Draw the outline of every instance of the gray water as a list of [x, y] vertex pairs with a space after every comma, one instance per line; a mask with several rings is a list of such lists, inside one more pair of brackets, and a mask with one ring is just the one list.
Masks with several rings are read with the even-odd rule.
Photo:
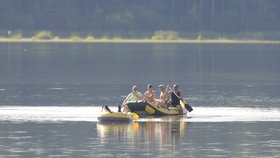
[[[109, 44], [69, 43], [65, 44], [37, 43], [0, 43], [0, 157], [280, 157], [280, 107], [280, 68], [280, 45], [268, 44]], [[137, 84], [140, 91], [144, 92], [148, 82], [155, 86], [161, 83], [168, 85], [179, 84], [186, 100], [195, 110], [184, 117], [141, 118], [130, 124], [99, 124], [97, 118], [101, 110], [100, 105], [109, 104], [114, 111], [129, 92], [133, 84]]]

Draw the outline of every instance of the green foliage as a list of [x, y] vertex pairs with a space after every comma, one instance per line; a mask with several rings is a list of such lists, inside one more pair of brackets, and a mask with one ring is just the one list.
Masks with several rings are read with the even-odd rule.
[[[23, 2], [14, 0], [5, 0], [0, 2], [0, 32], [1, 36], [7, 36], [7, 30], [19, 30], [25, 33], [29, 31], [34, 32], [44, 29], [69, 35], [73, 32], [77, 32], [82, 35], [84, 33], [89, 34], [93, 33], [100, 37], [104, 35], [111, 37], [117, 36], [126, 37], [132, 33], [134, 38], [142, 37], [146, 37], [158, 30], [172, 30], [180, 33], [180, 37], [185, 33], [194, 33], [196, 37], [190, 36], [194, 39], [202, 39], [195, 33], [200, 32], [210, 32], [232, 34], [236, 34], [246, 32], [280, 32], [280, 1], [274, 0], [184, 0], [156, 0], [152, 1], [144, 0], [140, 1], [122, 0], [106, 3], [102, 1], [79, 1], [69, 0], [53, 1], [35, 0], [37, 1], [28, 0]], [[174, 38], [160, 33], [155, 33], [153, 38], [154, 40]], [[33, 39], [53, 39], [49, 35], [38, 35], [34, 35]], [[260, 39], [265, 38], [265, 40], [271, 36], [264, 36], [260, 34], [256, 34], [251, 36]], [[279, 39], [279, 36], [272, 33], [273, 39]], [[203, 38], [209, 38], [203, 34]]]
[[175, 31], [158, 31], [154, 32], [154, 33], [152, 37], [152, 40], [178, 40], [179, 38], [178, 33]]
[[95, 37], [93, 36], [88, 36], [87, 35], [86, 40], [91, 41], [95, 39]]
[[76, 35], [71, 35], [70, 39], [73, 41], [77, 42], [82, 40], [82, 38], [80, 36]]
[[43, 39], [52, 39], [53, 37], [52, 32], [48, 31], [41, 31], [32, 36], [33, 41], [34, 40]]
[[59, 36], [55, 36], [54, 35], [53, 40], [60, 40], [60, 37]]
[[18, 33], [13, 35], [12, 34], [11, 39], [18, 40], [22, 39], [22, 37], [23, 37], [21, 33]]

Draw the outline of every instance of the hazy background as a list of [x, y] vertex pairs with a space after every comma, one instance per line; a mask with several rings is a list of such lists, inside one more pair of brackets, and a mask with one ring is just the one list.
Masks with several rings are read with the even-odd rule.
[[123, 0], [114, 1], [94, 0], [85, 0], [81, 1], [75, 0], [24, 0], [20, 1], [16, 0], [0, 0], [0, 36], [7, 36], [7, 31], [11, 30], [15, 33], [21, 33], [26, 37], [38, 31], [45, 30], [49, 30], [60, 36], [64, 36], [73, 34], [77, 34], [81, 36], [90, 34], [97, 37], [104, 36], [119, 36], [133, 38], [139, 38], [148, 36], [159, 30], [170, 30], [178, 32], [180, 36], [188, 38], [206, 38], [210, 37], [229, 38], [236, 38], [265, 39], [280, 40], [280, 34], [279, 30], [280, 26], [280, 0], [176, 0], [143, 0], [139, 1]]

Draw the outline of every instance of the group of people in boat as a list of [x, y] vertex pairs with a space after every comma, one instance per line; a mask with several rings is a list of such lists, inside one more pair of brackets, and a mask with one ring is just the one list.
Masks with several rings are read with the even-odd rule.
[[150, 84], [147, 85], [147, 90], [146, 90], [143, 95], [140, 91], [139, 93], [137, 86], [135, 85], [132, 86], [132, 90], [131, 93], [129, 93], [123, 102], [123, 105], [127, 104], [129, 102], [145, 101], [159, 108], [167, 108], [171, 106], [175, 107], [180, 111], [182, 111], [183, 110], [180, 105], [180, 99], [183, 99], [183, 97], [178, 85], [176, 83], [171, 89], [171, 87], [163, 85], [163, 84], [158, 85], [158, 88], [160, 92], [159, 98], [158, 99], [155, 90], [153, 90], [153, 86]]

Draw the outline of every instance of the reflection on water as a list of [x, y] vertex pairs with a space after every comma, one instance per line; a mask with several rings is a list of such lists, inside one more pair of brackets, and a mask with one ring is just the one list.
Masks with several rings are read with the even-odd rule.
[[155, 144], [159, 145], [159, 148], [164, 148], [166, 145], [169, 146], [175, 147], [176, 145], [180, 144], [180, 137], [184, 137], [185, 133], [184, 134], [187, 122], [183, 119], [178, 118], [180, 119], [175, 120], [166, 122], [164, 119], [161, 119], [157, 122], [136, 122], [128, 124], [105, 124], [97, 123], [97, 133], [101, 139], [102, 144], [103, 143], [108, 143], [108, 140], [113, 137], [121, 138], [125, 135], [128, 140], [126, 140], [131, 142], [133, 146], [137, 145], [139, 142], [144, 142], [147, 146], [151, 146], [153, 142], [151, 140], [158, 142]]
[[110, 137], [122, 137], [120, 136], [125, 135], [129, 138], [133, 138], [134, 136], [132, 135], [135, 135], [139, 129], [139, 123], [135, 122], [133, 123], [116, 123], [110, 124], [112, 123], [105, 124], [97, 123], [97, 133], [98, 135], [101, 139], [101, 143], [106, 143], [106, 140]]
[[[135, 122], [131, 124], [122, 125], [116, 124], [97, 124], [97, 134], [101, 139], [101, 143], [106, 146], [112, 143], [112, 139], [116, 140], [116, 145], [121, 144], [124, 139], [128, 145], [128, 151], [123, 154], [134, 154], [137, 156], [143, 157], [156, 155], [160, 157], [162, 156], [173, 157], [170, 155], [177, 156], [180, 148], [180, 144], [184, 142], [185, 136], [185, 131], [187, 123], [182, 119], [173, 120], [174, 121], [168, 122], [161, 120], [158, 122]], [[136, 153], [130, 153], [129, 149]]]
[[137, 122], [129, 124], [103, 124], [88, 122], [61, 122], [43, 123], [27, 122], [23, 123], [11, 122], [0, 122], [0, 157], [74, 157], [148, 157], [229, 157], [268, 157], [275, 158], [279, 157], [280, 145], [279, 135], [280, 131], [280, 126], [279, 122], [259, 122], [243, 123], [235, 122], [213, 123], [189, 123], [179, 120], [170, 122], [166, 121], [142, 122]]

